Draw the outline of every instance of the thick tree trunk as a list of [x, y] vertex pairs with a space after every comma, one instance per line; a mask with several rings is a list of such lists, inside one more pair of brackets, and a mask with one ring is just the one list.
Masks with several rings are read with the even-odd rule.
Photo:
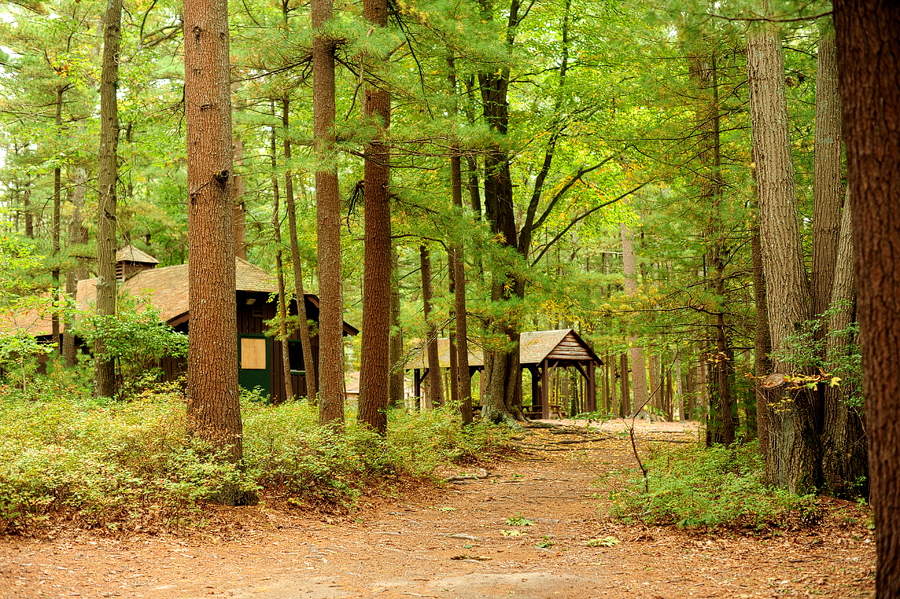
[[[390, 124], [390, 93], [368, 81], [365, 90], [365, 114], [379, 130], [375, 137], [365, 146], [364, 185], [364, 212], [365, 222], [363, 318], [358, 419], [362, 424], [382, 434], [386, 431], [390, 365], [389, 357], [391, 265], [391, 219], [389, 186], [390, 168], [390, 151], [384, 139]], [[374, 27], [387, 26], [388, 10], [387, 0], [364, 0], [363, 19]]]
[[[230, 88], [228, 11], [226, 0], [188, 0], [184, 6], [185, 54], [185, 113], [188, 165], [190, 351], [188, 359], [187, 414], [189, 432], [216, 447], [225, 449], [231, 462], [238, 463], [242, 458], [242, 428], [238, 384], [233, 187], [233, 165]], [[219, 499], [227, 504], [242, 503], [253, 498], [234, 489], [227, 489]]]
[[439, 360], [439, 353], [436, 327], [429, 321], [432, 310], [432, 303], [433, 292], [431, 280], [431, 263], [429, 249], [423, 244], [420, 248], [420, 269], [422, 286], [423, 312], [426, 325], [426, 345], [428, 368], [428, 393], [423, 399], [423, 410], [429, 410], [443, 404], [443, 395], [442, 372]]
[[[245, 204], [243, 198], [245, 190], [245, 185], [243, 175], [236, 173], [234, 179], [234, 224], [235, 250], [236, 256], [247, 260], [246, 241], [246, 221]], [[236, 136], [233, 142], [233, 159], [235, 168], [239, 168], [243, 166], [243, 141], [240, 136]]]
[[[793, 164], [791, 157], [782, 50], [777, 32], [768, 24], [748, 33], [747, 57], [754, 153], [756, 163], [763, 265], [765, 276], [771, 340], [773, 352], [786, 352], [789, 336], [809, 317], [809, 293], [802, 253]], [[773, 478], [769, 482], [794, 492], [810, 492], [820, 481], [817, 423], [817, 393], [801, 390], [794, 392], [781, 392], [781, 408], [767, 412], [769, 446], [767, 450], [767, 470]], [[789, 373], [801, 370], [792, 360], [775, 361], [775, 371]]]
[[[316, 172], [315, 176], [318, 253], [318, 269], [320, 305], [319, 340], [319, 423], [342, 425], [344, 420], [343, 308], [342, 264], [340, 226], [340, 204], [338, 178], [333, 155], [335, 138], [334, 128], [335, 114], [335, 42], [325, 34], [317, 33], [313, 43], [313, 101]], [[312, 30], [320, 30], [333, 18], [333, 0], [311, 0]], [[307, 371], [314, 369], [312, 363], [308, 362]]]
[[[98, 177], [97, 276], [96, 307], [98, 316], [113, 317], [116, 313], [116, 216], [117, 154], [119, 127], [116, 92], [118, 81], [118, 66], [121, 35], [121, 22], [122, 0], [112, 0], [108, 3], [104, 27], [103, 63], [100, 86], [100, 97], [101, 135], [98, 159]], [[93, 348], [95, 358], [94, 369], [95, 393], [96, 397], [113, 397], [116, 389], [114, 361], [101, 358], [106, 349], [105, 339], [98, 337]]]
[[897, 199], [900, 195], [900, 89], [897, 85], [897, 74], [900, 70], [900, 5], [879, 0], [852, 2], [837, 0], [834, 4], [837, 47], [850, 194], [853, 204], [853, 238], [855, 270], [858, 286], [858, 309], [861, 334], [871, 486], [870, 498], [875, 517], [877, 562], [876, 598], [887, 599], [900, 596], [900, 476], [900, 372], [900, 305], [897, 291], [900, 287], [900, 213], [897, 209]]

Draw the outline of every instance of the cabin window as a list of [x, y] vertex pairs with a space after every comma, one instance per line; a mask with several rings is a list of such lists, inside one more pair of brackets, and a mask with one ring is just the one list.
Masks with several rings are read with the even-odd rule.
[[267, 366], [266, 361], [266, 338], [253, 338], [243, 337], [241, 340], [240, 355], [241, 361], [240, 368], [244, 370], [265, 370]]
[[289, 360], [291, 375], [305, 376], [305, 363], [302, 348], [301, 340], [288, 340]]

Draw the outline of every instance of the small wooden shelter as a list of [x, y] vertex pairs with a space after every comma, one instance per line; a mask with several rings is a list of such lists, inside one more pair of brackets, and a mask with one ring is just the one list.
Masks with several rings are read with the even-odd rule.
[[127, 245], [117, 251], [116, 256], [116, 276], [119, 281], [123, 281], [135, 273], [154, 268], [159, 264], [158, 260], [132, 245]]
[[[602, 366], [603, 362], [586, 342], [572, 329], [554, 330], [522, 333], [520, 337], [520, 371], [528, 370], [531, 375], [532, 385], [531, 394], [533, 415], [546, 419], [551, 416], [550, 385], [550, 375], [554, 369], [574, 367], [586, 380], [586, 396], [585, 407], [588, 412], [597, 411], [597, 395], [595, 367]], [[415, 396], [421, 396], [421, 385], [428, 371], [427, 357], [424, 350], [421, 355], [406, 365], [406, 370], [413, 370], [415, 392]], [[450, 347], [448, 338], [438, 339], [439, 361], [442, 368], [450, 368]], [[483, 354], [469, 351], [470, 374], [484, 369]]]

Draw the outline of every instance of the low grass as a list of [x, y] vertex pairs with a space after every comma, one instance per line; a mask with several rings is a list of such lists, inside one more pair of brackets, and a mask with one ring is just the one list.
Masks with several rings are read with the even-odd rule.
[[185, 398], [177, 385], [161, 384], [126, 402], [97, 402], [80, 390], [45, 394], [42, 399], [24, 399], [16, 389], [0, 386], [0, 532], [29, 532], [68, 519], [73, 526], [119, 530], [172, 528], [202, 522], [205, 504], [224, 488], [252, 490], [268, 500], [340, 510], [351, 509], [366, 489], [403, 476], [430, 477], [441, 465], [477, 461], [506, 443], [503, 430], [482, 424], [464, 430], [451, 410], [442, 409], [423, 414], [390, 411], [388, 436], [381, 437], [357, 426], [354, 415], [349, 413], [343, 434], [317, 426], [317, 409], [301, 400], [271, 407], [245, 398], [242, 402], [244, 434], [244, 462], [238, 467], [221, 460], [211, 449], [185, 433]]
[[740, 528], [758, 530], [769, 528], [782, 528], [816, 523], [820, 515], [818, 503], [814, 495], [800, 496], [766, 485], [764, 481], [764, 463], [758, 452], [757, 444], [753, 442], [729, 448], [719, 446], [710, 448], [694, 445], [674, 449], [656, 445], [645, 463], [648, 473], [647, 480], [640, 476], [629, 478], [626, 484], [611, 493], [614, 514], [627, 522], [638, 520], [650, 524], [668, 524], [690, 529]]

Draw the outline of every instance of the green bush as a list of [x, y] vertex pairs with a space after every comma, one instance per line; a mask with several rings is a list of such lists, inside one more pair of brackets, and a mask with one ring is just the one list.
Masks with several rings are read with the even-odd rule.
[[238, 467], [229, 463], [207, 446], [186, 434], [184, 395], [177, 384], [159, 384], [137, 396], [132, 402], [99, 401], [79, 393], [48, 394], [41, 399], [25, 400], [13, 387], [0, 387], [0, 530], [25, 530], [62, 517], [74, 519], [80, 526], [113, 528], [170, 528], [202, 520], [202, 505], [226, 489], [256, 490], [265, 500], [297, 504], [310, 502], [332, 509], [349, 509], [368, 486], [397, 475], [428, 476], [443, 463], [476, 459], [505, 438], [501, 432], [484, 425], [464, 430], [449, 409], [414, 415], [391, 411], [389, 434], [384, 438], [359, 427], [350, 413], [343, 434], [317, 425], [317, 408], [298, 401], [274, 406], [243, 400], [244, 462]]
[[779, 526], [789, 520], [810, 523], [816, 519], [816, 504], [811, 496], [797, 496], [782, 490], [769, 487], [763, 481], [764, 465], [755, 442], [729, 448], [721, 447], [705, 448], [698, 445], [674, 449], [654, 446], [652, 454], [645, 464], [649, 476], [630, 479], [625, 487], [612, 493], [615, 514], [624, 519], [636, 518], [653, 524], [673, 524], [685, 528], [715, 528], [721, 526], [760, 528], [768, 526]]

